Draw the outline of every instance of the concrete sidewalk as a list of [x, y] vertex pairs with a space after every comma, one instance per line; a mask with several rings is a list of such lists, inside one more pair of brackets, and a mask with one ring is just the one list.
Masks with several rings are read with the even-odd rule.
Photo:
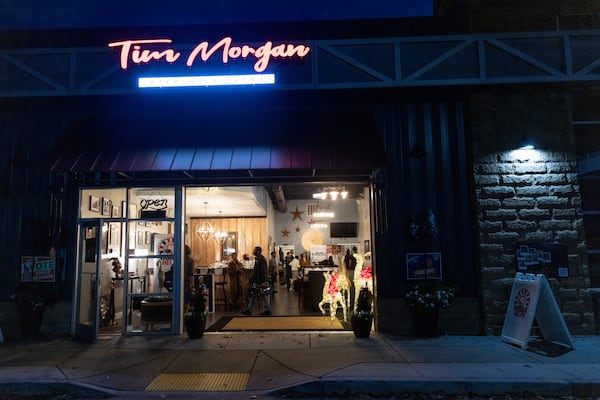
[[0, 344], [0, 394], [18, 393], [25, 394], [60, 392], [80, 393], [83, 399], [98, 395], [109, 395], [119, 398], [191, 398], [202, 392], [203, 398], [233, 399], [262, 398], [287, 394], [320, 397], [367, 394], [384, 396], [407, 391], [429, 392], [442, 391], [460, 393], [493, 394], [529, 391], [542, 394], [563, 395], [600, 395], [600, 336], [573, 337], [574, 350], [533, 339], [527, 351], [503, 342], [500, 337], [482, 336], [445, 336], [433, 339], [420, 339], [374, 334], [368, 339], [355, 339], [351, 332], [277, 332], [253, 333], [208, 333], [201, 339], [191, 340], [184, 336], [104, 336], [93, 342], [82, 342], [67, 338], [33, 342], [9, 341]]

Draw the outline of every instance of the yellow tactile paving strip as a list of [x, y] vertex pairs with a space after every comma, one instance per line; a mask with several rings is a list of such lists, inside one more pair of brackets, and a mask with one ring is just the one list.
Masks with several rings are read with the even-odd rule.
[[160, 374], [146, 387], [146, 391], [245, 391], [249, 376], [247, 373], [211, 373], [191, 374], [187, 373], [185, 374]]

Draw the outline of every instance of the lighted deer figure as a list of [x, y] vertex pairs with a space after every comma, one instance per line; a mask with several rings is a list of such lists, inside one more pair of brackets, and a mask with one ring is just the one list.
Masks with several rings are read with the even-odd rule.
[[325, 282], [323, 288], [322, 301], [317, 305], [324, 316], [326, 313], [322, 305], [329, 303], [330, 307], [330, 314], [331, 320], [334, 320], [337, 312], [338, 304], [341, 304], [343, 311], [343, 317], [344, 321], [347, 321], [347, 309], [346, 302], [338, 285], [338, 281], [339, 275], [336, 273], [324, 272]]
[[[354, 302], [354, 311], [356, 311], [358, 300], [360, 293], [360, 288], [367, 288], [372, 294], [373, 290], [373, 282], [372, 267], [370, 266], [362, 269], [363, 260], [361, 255], [355, 254], [357, 256], [357, 267], [354, 274], [355, 299]], [[362, 268], [358, 269], [359, 264]]]

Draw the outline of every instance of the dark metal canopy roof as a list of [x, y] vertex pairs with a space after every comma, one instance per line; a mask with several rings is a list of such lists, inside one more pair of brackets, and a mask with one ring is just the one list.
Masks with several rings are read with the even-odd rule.
[[81, 121], [74, 127], [53, 159], [51, 170], [58, 172], [115, 172], [130, 176], [139, 173], [179, 172], [190, 178], [217, 171], [224, 173], [241, 170], [245, 176], [273, 176], [272, 170], [294, 170], [304, 176], [332, 176], [370, 175], [374, 170], [386, 164], [385, 152], [372, 115], [360, 111], [296, 112], [261, 112], [226, 114], [214, 111], [207, 115], [196, 112], [191, 114], [184, 110], [166, 114], [148, 110], [141, 117], [138, 113]]

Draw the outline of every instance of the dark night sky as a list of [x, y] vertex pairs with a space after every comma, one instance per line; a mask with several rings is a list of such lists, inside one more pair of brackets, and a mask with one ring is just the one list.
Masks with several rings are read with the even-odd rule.
[[147, 26], [218, 24], [242, 23], [331, 20], [412, 17], [425, 17], [433, 15], [433, 1], [421, 0], [347, 0], [343, 1], [311, 0], [296, 1], [270, 0], [241, 1], [237, 0], [221, 0], [210, 2], [195, 0], [164, 2], [141, 0], [18, 0], [0, 0], [0, 30], [96, 28]]

